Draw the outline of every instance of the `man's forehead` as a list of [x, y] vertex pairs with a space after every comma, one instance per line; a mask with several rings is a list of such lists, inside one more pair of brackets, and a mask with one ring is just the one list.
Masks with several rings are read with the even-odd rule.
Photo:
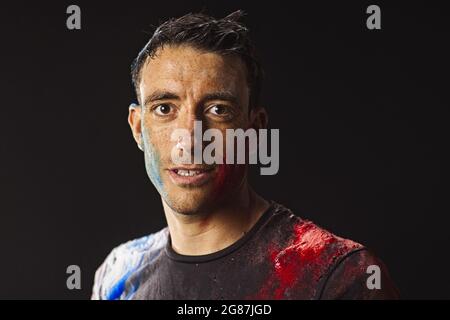
[[230, 56], [222, 56], [216, 53], [202, 51], [191, 47], [183, 46], [174, 47], [170, 46], [159, 50], [155, 56], [147, 60], [141, 71], [141, 90], [164, 89], [180, 90], [186, 86], [191, 86], [208, 87], [212, 90], [238, 91], [246, 84], [245, 67], [239, 58]]

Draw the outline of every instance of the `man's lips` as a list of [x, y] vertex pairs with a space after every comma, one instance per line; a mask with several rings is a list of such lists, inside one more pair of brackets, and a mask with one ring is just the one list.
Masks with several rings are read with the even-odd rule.
[[192, 176], [203, 173], [211, 171], [215, 168], [211, 166], [207, 167], [200, 167], [196, 166], [198, 167], [177, 167], [169, 169], [171, 171], [172, 171], [177, 174], [183, 176]]
[[191, 187], [199, 186], [205, 183], [212, 177], [215, 167], [211, 166], [206, 167], [196, 166], [192, 166], [188, 167], [177, 167], [168, 169], [169, 175], [173, 183], [177, 185], [184, 186], [193, 186]]

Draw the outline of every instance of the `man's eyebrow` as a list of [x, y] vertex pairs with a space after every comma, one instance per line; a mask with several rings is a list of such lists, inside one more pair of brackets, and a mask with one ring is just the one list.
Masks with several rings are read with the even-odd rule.
[[[201, 102], [204, 103], [208, 101], [215, 100], [220, 100], [227, 101], [234, 104], [237, 104], [238, 100], [236, 96], [230, 92], [226, 91], [221, 91], [217, 92], [214, 92], [206, 94], [202, 97]], [[162, 100], [177, 99], [179, 101], [180, 97], [174, 93], [167, 91], [158, 91], [160, 90], [154, 92], [145, 98], [144, 102], [144, 106], [152, 102]]]
[[215, 92], [207, 94], [203, 96], [202, 101], [204, 102], [212, 100], [221, 100], [230, 102], [234, 104], [237, 104], [238, 100], [236, 96], [230, 92], [226, 91], [221, 91], [219, 92]]
[[144, 101], [144, 106], [151, 102], [160, 100], [179, 99], [179, 96], [174, 93], [167, 91], [160, 91], [158, 90], [147, 96]]

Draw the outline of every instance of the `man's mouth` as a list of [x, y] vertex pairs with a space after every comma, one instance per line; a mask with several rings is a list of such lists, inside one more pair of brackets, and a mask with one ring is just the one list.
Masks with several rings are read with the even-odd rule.
[[174, 184], [182, 186], [199, 186], [207, 182], [212, 176], [214, 170], [214, 166], [204, 167], [185, 168], [181, 167], [177, 168], [172, 168], [168, 170], [172, 181]]
[[196, 170], [178, 169], [173, 169], [173, 171], [177, 174], [181, 176], [195, 176], [204, 172], [206, 171], [202, 170]]

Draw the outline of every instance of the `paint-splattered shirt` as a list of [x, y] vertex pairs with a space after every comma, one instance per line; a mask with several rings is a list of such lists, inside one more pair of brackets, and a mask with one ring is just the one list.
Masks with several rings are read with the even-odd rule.
[[288, 299], [392, 299], [398, 297], [397, 289], [390, 279], [385, 265], [363, 245], [338, 237], [308, 221], [302, 219], [283, 206], [273, 202], [270, 207], [262, 216], [249, 232], [232, 245], [215, 253], [199, 256], [187, 256], [176, 253], [171, 246], [170, 235], [167, 228], [145, 237], [125, 243], [114, 249], [96, 272], [92, 298], [97, 299]]

